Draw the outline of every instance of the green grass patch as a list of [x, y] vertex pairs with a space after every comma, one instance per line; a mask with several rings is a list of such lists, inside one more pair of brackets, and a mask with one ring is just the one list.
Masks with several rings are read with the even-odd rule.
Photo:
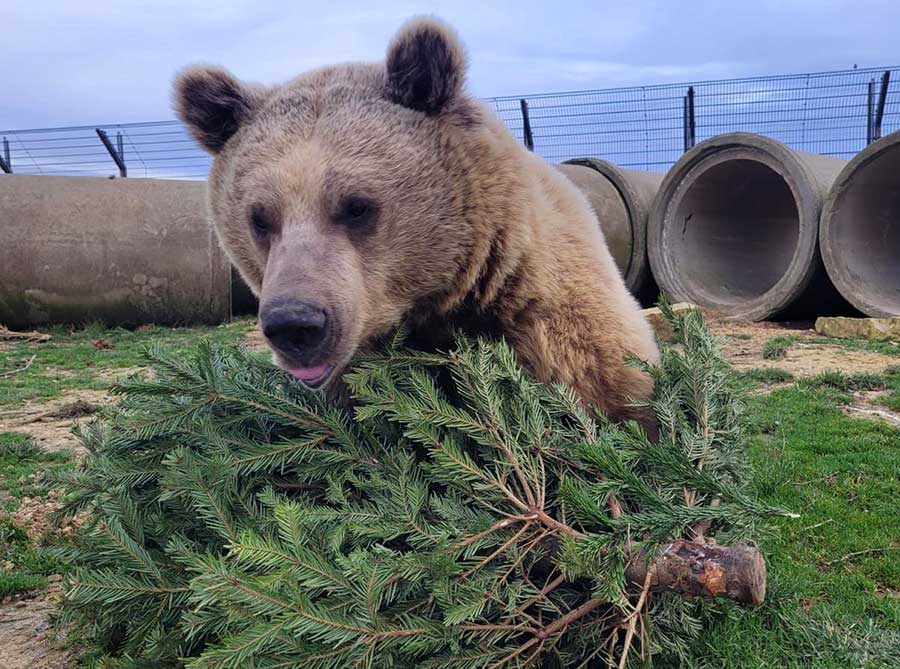
[[844, 392], [883, 390], [887, 388], [885, 376], [868, 373], [857, 373], [848, 375], [838, 370], [827, 370], [814, 376], [801, 381], [800, 385], [808, 389], [831, 388]]
[[[74, 466], [70, 452], [45, 453], [39, 449], [24, 435], [4, 431], [0, 436], [0, 488], [4, 511], [12, 511], [19, 506], [23, 497], [40, 498], [47, 494], [49, 487], [43, 476], [35, 477], [31, 475], [57, 472]], [[65, 571], [65, 566], [34, 543], [28, 536], [24, 528], [15, 524], [11, 518], [0, 516], [0, 598], [17, 593], [41, 588], [46, 585], [48, 575]]]
[[75, 466], [71, 451], [46, 452], [39, 449], [22, 434], [10, 432], [0, 432], [0, 491], [1, 507], [10, 510], [16, 508], [20, 499], [25, 496], [34, 497], [44, 496], [48, 492], [47, 484], [42, 477], [34, 477], [35, 474], [53, 474]]
[[[78, 329], [56, 327], [48, 330], [53, 339], [42, 344], [26, 343], [3, 347], [0, 351], [0, 371], [18, 370], [0, 381], [0, 410], [10, 411], [29, 401], [51, 400], [70, 390], [105, 389], [116, 377], [119, 370], [143, 365], [142, 351], [151, 344], [158, 344], [175, 353], [193, 348], [202, 336], [218, 343], [234, 342], [253, 329], [253, 320], [245, 319], [221, 326], [182, 328], [146, 327], [135, 330], [111, 329], [95, 324]], [[24, 497], [41, 498], [50, 490], [44, 475], [52, 475], [75, 467], [71, 452], [44, 452], [24, 435], [13, 432], [0, 432], [0, 510], [15, 511]], [[66, 567], [29, 539], [23, 528], [15, 526], [8, 517], [0, 520], [0, 598], [45, 587], [48, 575], [65, 572]]]
[[794, 376], [786, 370], [778, 368], [754, 368], [743, 371], [740, 375], [749, 382], [767, 384], [788, 383], [794, 380]]
[[147, 327], [131, 330], [116, 328], [110, 330], [96, 323], [77, 330], [58, 327], [47, 330], [54, 338], [42, 344], [25, 343], [3, 348], [0, 352], [0, 370], [20, 369], [34, 356], [29, 368], [6, 377], [0, 385], [0, 406], [17, 406], [28, 400], [45, 400], [54, 398], [71, 389], [105, 389], [116, 376], [116, 370], [143, 365], [142, 351], [150, 344], [157, 344], [176, 354], [193, 348], [201, 336], [220, 344], [235, 341], [253, 329], [253, 320], [246, 318], [222, 325], [185, 328]]
[[[755, 484], [762, 503], [790, 508], [802, 515], [798, 520], [777, 520], [774, 533], [762, 541], [770, 579], [767, 601], [759, 609], [745, 609], [727, 604], [714, 604], [723, 614], [717, 623], [705, 631], [693, 651], [694, 666], [765, 667], [900, 667], [900, 534], [900, 504], [900, 431], [887, 425], [847, 417], [838, 409], [833, 376], [825, 384], [799, 384], [750, 400], [751, 431], [750, 453], [755, 469]], [[848, 388], [848, 376], [836, 384]]]
[[10, 432], [0, 432], [0, 459], [23, 462], [32, 461], [40, 457], [41, 451], [26, 435], [20, 433]]
[[900, 366], [894, 366], [892, 365], [884, 370], [885, 387], [891, 392], [889, 394], [878, 399], [878, 403], [891, 410], [896, 412], [900, 412]]
[[43, 588], [46, 584], [46, 577], [59, 571], [63, 566], [59, 562], [36, 547], [32, 545], [24, 529], [15, 525], [10, 518], [0, 518], [0, 591], [0, 598], [20, 592]]
[[0, 570], [0, 598], [19, 593], [46, 587], [47, 580], [45, 577], [33, 575], [16, 571], [8, 572]]
[[891, 411], [900, 412], [900, 393], [894, 392], [884, 397], [878, 399], [878, 403]]
[[783, 359], [786, 355], [787, 349], [799, 340], [795, 335], [789, 335], [787, 336], [775, 337], [766, 341], [762, 348], [762, 357], [768, 360], [774, 360]]
[[851, 350], [863, 350], [890, 356], [900, 357], [900, 342], [888, 341], [876, 341], [865, 339], [843, 339], [820, 336], [816, 338], [813, 342], [819, 344], [828, 344], [842, 347]]

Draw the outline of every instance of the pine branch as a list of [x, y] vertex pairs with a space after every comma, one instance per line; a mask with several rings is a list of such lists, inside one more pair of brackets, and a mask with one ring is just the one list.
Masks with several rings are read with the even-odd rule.
[[82, 471], [65, 477], [67, 512], [89, 512], [89, 529], [66, 554], [77, 567], [66, 580], [64, 613], [106, 640], [114, 662], [161, 666], [183, 659], [195, 668], [254, 667], [478, 669], [537, 666], [552, 656], [567, 666], [588, 666], [603, 656], [624, 666], [630, 653], [683, 652], [682, 636], [698, 634], [697, 606], [671, 595], [721, 596], [756, 604], [765, 592], [764, 562], [756, 548], [690, 541], [728, 537], [751, 538], [761, 521], [786, 512], [761, 506], [752, 496], [744, 447], [741, 388], [699, 315], [670, 316], [680, 345], [666, 348], [658, 365], [632, 361], [654, 380], [654, 394], [636, 407], [656, 415], [660, 434], [652, 441], [636, 424], [612, 425], [580, 404], [570, 388], [540, 385], [523, 370], [508, 344], [459, 339], [447, 354], [409, 351], [398, 335], [359, 361], [345, 379], [356, 401], [352, 412], [328, 405], [283, 373], [241, 351], [201, 344], [194, 353], [177, 359], [156, 347], [147, 353], [155, 376], [120, 383], [120, 405], [82, 433], [90, 452]]

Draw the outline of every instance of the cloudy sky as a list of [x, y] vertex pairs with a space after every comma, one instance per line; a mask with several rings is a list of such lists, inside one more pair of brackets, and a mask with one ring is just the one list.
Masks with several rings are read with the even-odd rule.
[[200, 61], [223, 64], [242, 77], [268, 83], [280, 82], [314, 66], [341, 61], [381, 59], [388, 40], [401, 22], [413, 14], [435, 14], [455, 25], [469, 49], [472, 65], [469, 87], [478, 95], [489, 96], [686, 81], [737, 76], [893, 65], [900, 63], [900, 3], [895, 0], [695, 0], [605, 0], [533, 1], [445, 0], [347, 2], [342, 0], [267, 2], [259, 0], [0, 0], [2, 52], [0, 64], [0, 129], [171, 119], [170, 87], [173, 74], [185, 64]]

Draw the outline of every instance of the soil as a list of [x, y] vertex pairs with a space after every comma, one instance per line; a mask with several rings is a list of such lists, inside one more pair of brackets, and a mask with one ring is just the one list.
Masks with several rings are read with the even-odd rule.
[[[0, 666], [4, 669], [68, 669], [74, 666], [75, 650], [64, 645], [65, 633], [53, 627], [53, 618], [60, 593], [61, 576], [49, 576], [49, 585], [41, 591], [25, 593], [3, 599], [0, 603]], [[80, 516], [59, 526], [53, 524], [52, 514], [60, 508], [61, 488], [49, 492], [47, 496], [39, 498], [23, 498], [19, 507], [9, 515], [16, 525], [25, 529], [29, 536], [36, 544], [40, 544], [43, 537], [51, 533], [70, 534], [76, 531], [85, 520], [84, 516]], [[40, 481], [44, 473], [35, 473], [30, 478]]]
[[10, 598], [0, 603], [0, 666], [4, 669], [69, 669], [74, 666], [75, 651], [64, 647], [64, 637], [54, 630], [52, 620], [60, 589], [60, 577], [51, 577], [51, 583], [38, 596], [14, 599]]
[[[755, 323], [714, 319], [711, 323], [714, 333], [724, 338], [723, 350], [731, 363], [739, 370], [755, 368], [773, 368], [784, 369], [799, 378], [813, 376], [825, 371], [838, 369], [846, 374], [863, 373], [879, 373], [889, 366], [899, 364], [896, 357], [868, 351], [850, 350], [838, 345], [824, 342], [808, 323]], [[784, 358], [773, 360], [762, 357], [762, 350], [765, 343], [772, 338], [793, 336], [798, 340], [787, 348]]]
[[255, 328], [245, 335], [242, 340], [243, 345], [250, 351], [264, 351], [267, 349], [267, 345], [263, 336], [259, 328]]
[[28, 402], [17, 410], [0, 412], [0, 431], [18, 432], [27, 435], [42, 449], [49, 451], [71, 450], [79, 455], [84, 451], [80, 442], [72, 432], [74, 427], [89, 420], [100, 407], [113, 401], [108, 392], [96, 390], [77, 390], [68, 392], [58, 398], [44, 402]]

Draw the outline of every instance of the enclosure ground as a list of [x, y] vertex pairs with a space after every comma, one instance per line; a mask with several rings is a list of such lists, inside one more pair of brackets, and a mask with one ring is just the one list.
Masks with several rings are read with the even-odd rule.
[[[770, 573], [769, 595], [763, 608], [751, 611], [720, 604], [723, 614], [692, 651], [698, 665], [735, 667], [800, 666], [832, 667], [900, 665], [900, 490], [900, 344], [833, 340], [816, 335], [809, 324], [760, 324], [728, 322], [711, 317], [712, 329], [722, 337], [726, 355], [754, 388], [750, 401], [751, 453], [759, 496], [768, 504], [784, 506], [801, 514], [798, 520], [782, 520], [762, 542]], [[50, 623], [60, 575], [66, 568], [40, 554], [39, 547], [62, 542], [78, 528], [77, 521], [60, 528], [49, 522], [60, 493], [44, 480], [49, 472], [77, 466], [81, 451], [71, 428], [93, 418], [112, 398], [107, 386], [122, 376], [144, 372], [140, 350], [153, 343], [175, 352], [193, 347], [201, 336], [220, 342], [241, 340], [253, 348], [263, 349], [252, 320], [243, 320], [220, 327], [170, 329], [154, 327], [129, 331], [91, 326], [81, 329], [51, 328], [49, 342], [0, 341], [0, 629], [0, 665], [5, 669], [60, 669], [78, 666], [77, 650], [90, 657], [90, 643], [55, 633]]]

